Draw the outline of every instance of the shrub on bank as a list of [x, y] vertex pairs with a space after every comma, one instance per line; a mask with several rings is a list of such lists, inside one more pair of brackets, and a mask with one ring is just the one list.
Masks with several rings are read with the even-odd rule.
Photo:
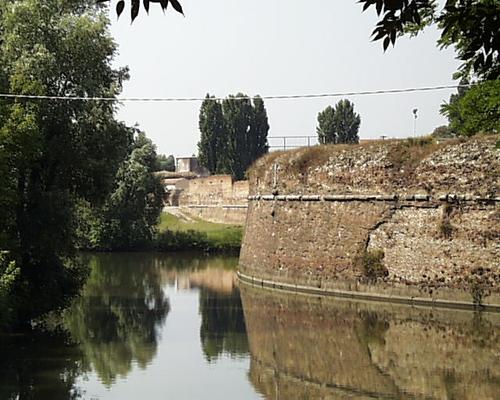
[[235, 252], [239, 251], [241, 244], [241, 232], [233, 230], [229, 230], [226, 232], [222, 232], [218, 235], [210, 235], [205, 232], [193, 230], [179, 231], [175, 231], [167, 229], [157, 235], [156, 242], [156, 246], [158, 250], [163, 251], [196, 250], [211, 252]]

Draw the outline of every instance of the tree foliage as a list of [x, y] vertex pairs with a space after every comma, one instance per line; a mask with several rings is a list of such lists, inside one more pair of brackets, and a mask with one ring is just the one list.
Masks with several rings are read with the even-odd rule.
[[79, 210], [79, 230], [81, 246], [88, 249], [113, 250], [127, 250], [146, 247], [152, 241], [163, 205], [163, 188], [159, 180], [153, 173], [156, 168], [157, 157], [154, 144], [143, 133], [139, 132], [129, 155], [123, 162], [117, 172], [114, 189], [101, 207], [92, 209], [88, 203], [81, 203]]
[[326, 107], [323, 111], [318, 114], [318, 124], [317, 131], [319, 143], [323, 144], [330, 143], [358, 143], [359, 141], [358, 133], [361, 120], [359, 114], [354, 112], [354, 105], [348, 99], [342, 99], [333, 108], [330, 106]]
[[[78, 198], [93, 204], [101, 204], [112, 185], [118, 167], [129, 148], [131, 139], [125, 126], [114, 119], [114, 104], [108, 103], [77, 101], [49, 101], [1, 100], [0, 105], [0, 210], [0, 249], [8, 251], [9, 260], [14, 261], [21, 271], [15, 291], [20, 305], [19, 317], [24, 320], [64, 304], [81, 284], [82, 275], [79, 263], [70, 261], [74, 253], [74, 209]], [[108, 31], [109, 20], [91, 0], [20, 0], [1, 2], [0, 10], [0, 92], [54, 96], [114, 97], [120, 92], [123, 80], [128, 77], [127, 69], [114, 69], [111, 64], [117, 48]]]
[[158, 154], [156, 158], [155, 167], [155, 171], [165, 171], [174, 172], [175, 170], [175, 157], [172, 155], [167, 156], [163, 154]]
[[212, 173], [225, 173], [230, 172], [225, 170], [227, 162], [227, 156], [226, 151], [228, 139], [226, 133], [221, 103], [219, 101], [211, 100], [208, 93], [206, 99], [201, 105], [199, 117], [199, 129], [201, 134], [198, 146], [198, 158], [201, 164], [207, 168]]
[[335, 111], [331, 106], [327, 106], [322, 112], [318, 113], [318, 126], [316, 130], [318, 135], [318, 140], [320, 144], [332, 143], [336, 143], [337, 137], [334, 123], [334, 119]]
[[451, 96], [450, 101], [442, 106], [441, 112], [448, 117], [450, 130], [456, 135], [469, 136], [482, 132], [493, 133], [500, 133], [500, 80], [494, 81], [488, 81], [475, 85], [468, 89]]
[[373, 32], [373, 40], [383, 40], [384, 51], [391, 43], [394, 45], [398, 36], [405, 34], [416, 34], [429, 24], [436, 24], [441, 30], [441, 36], [437, 43], [443, 47], [454, 46], [462, 63], [456, 77], [468, 78], [474, 76], [481, 80], [488, 79], [497, 79], [500, 75], [500, 61], [499, 57], [500, 43], [500, 2], [496, 0], [447, 0], [440, 10], [437, 0], [359, 0], [363, 5], [363, 10], [374, 7], [380, 19]]
[[[142, 0], [143, 6], [146, 12], [149, 13], [150, 3], [159, 3], [164, 13], [167, 9], [169, 2], [174, 9], [179, 13], [183, 14], [183, 10], [181, 5], [178, 0]], [[139, 14], [141, 6], [141, 0], [128, 0], [129, 5], [130, 9], [131, 20], [134, 21]], [[125, 8], [125, 0], [118, 0], [116, 3], [116, 12], [119, 17], [123, 12]], [[95, 0], [99, 3], [105, 3], [111, 0]]]
[[200, 162], [212, 173], [229, 173], [236, 179], [243, 179], [248, 168], [256, 159], [268, 151], [267, 137], [269, 129], [267, 114], [263, 100], [257, 96], [253, 100], [240, 93], [234, 96], [230, 96], [221, 102], [207, 96], [200, 109], [200, 127], [201, 137], [198, 145]]

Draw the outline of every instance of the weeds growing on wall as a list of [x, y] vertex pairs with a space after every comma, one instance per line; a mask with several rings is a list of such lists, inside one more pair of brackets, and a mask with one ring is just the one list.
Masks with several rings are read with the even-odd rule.
[[410, 138], [405, 140], [397, 141], [389, 150], [387, 157], [391, 164], [393, 169], [400, 172], [403, 177], [409, 177], [414, 172], [421, 160], [437, 150], [441, 145], [436, 142], [430, 135], [426, 137]]
[[385, 255], [384, 251], [381, 249], [375, 249], [367, 250], [365, 249], [358, 254], [355, 258], [354, 262], [357, 266], [361, 268], [367, 278], [371, 279], [375, 279], [380, 277], [384, 277], [388, 276], [388, 271], [383, 262]]
[[450, 204], [446, 204], [443, 209], [442, 218], [438, 228], [440, 236], [446, 239], [451, 239], [454, 229], [453, 225], [451, 223], [450, 219], [452, 215], [453, 211], [453, 206]]
[[471, 295], [474, 306], [479, 308], [483, 306], [484, 301], [486, 297], [490, 295], [490, 291], [488, 288], [488, 276], [490, 271], [488, 271], [481, 267], [480, 267], [473, 270], [467, 278], [468, 285], [469, 291]]

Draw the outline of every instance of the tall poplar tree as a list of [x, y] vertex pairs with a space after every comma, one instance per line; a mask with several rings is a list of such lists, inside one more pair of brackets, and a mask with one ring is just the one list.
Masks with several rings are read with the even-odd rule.
[[250, 127], [253, 117], [253, 109], [250, 98], [239, 92], [236, 96], [231, 96], [223, 101], [222, 105], [224, 117], [228, 138], [228, 166], [234, 179], [240, 180], [244, 178], [246, 170], [249, 165], [252, 158], [250, 142]]
[[251, 123], [250, 136], [250, 151], [252, 155], [252, 159], [251, 162], [268, 152], [268, 143], [267, 139], [269, 128], [267, 113], [262, 98], [256, 95], [253, 100], [253, 118]]
[[248, 168], [254, 161], [268, 151], [267, 137], [269, 129], [267, 113], [262, 99], [257, 96], [252, 100], [246, 95], [239, 93], [235, 96], [230, 96], [221, 103], [207, 95], [200, 109], [199, 124], [201, 135], [198, 145], [200, 162], [213, 173], [228, 173], [238, 180], [243, 179]]
[[219, 101], [211, 99], [208, 93], [201, 106], [199, 117], [199, 129], [201, 133], [200, 140], [198, 144], [198, 156], [200, 163], [208, 169], [212, 173], [223, 173], [228, 172], [226, 160], [227, 144], [227, 137], [222, 110], [222, 106]]

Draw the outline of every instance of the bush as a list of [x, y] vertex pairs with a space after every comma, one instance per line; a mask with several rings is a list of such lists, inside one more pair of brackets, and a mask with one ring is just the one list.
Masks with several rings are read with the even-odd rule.
[[469, 136], [482, 132], [485, 133], [500, 133], [500, 80], [482, 82], [475, 85], [464, 93], [442, 106], [442, 112], [449, 118], [451, 130], [458, 135]]
[[366, 277], [371, 279], [375, 279], [379, 277], [384, 277], [388, 276], [388, 271], [383, 262], [385, 255], [384, 251], [381, 249], [375, 249], [371, 250], [364, 250], [357, 256], [355, 260], [355, 264], [360, 267], [363, 271]]
[[453, 138], [456, 136], [455, 135], [449, 126], [444, 125], [436, 128], [434, 130], [431, 135], [432, 137], [437, 139], [448, 138]]
[[180, 231], [173, 231], [167, 229], [157, 235], [156, 244], [157, 249], [161, 251], [197, 250], [208, 252], [235, 252], [239, 251], [241, 244], [241, 233], [229, 230], [228, 234], [218, 237], [210, 236], [205, 232], [192, 230]]

